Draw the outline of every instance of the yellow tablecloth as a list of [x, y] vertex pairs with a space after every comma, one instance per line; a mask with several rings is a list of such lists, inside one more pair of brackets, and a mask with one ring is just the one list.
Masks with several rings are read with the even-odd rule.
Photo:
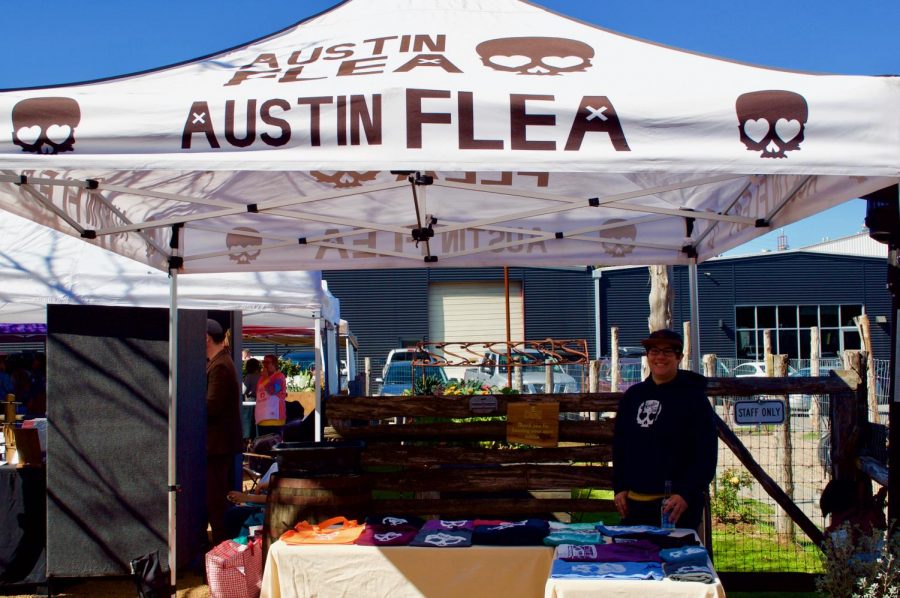
[[261, 598], [337, 597], [358, 598], [390, 597], [467, 598], [542, 597], [553, 557], [553, 547], [512, 547], [474, 546], [462, 548], [380, 547], [349, 545], [315, 545], [293, 546], [277, 540], [270, 548], [265, 565]]

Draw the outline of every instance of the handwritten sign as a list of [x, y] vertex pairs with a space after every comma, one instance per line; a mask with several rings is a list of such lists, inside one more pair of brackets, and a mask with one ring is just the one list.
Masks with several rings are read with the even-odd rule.
[[783, 424], [785, 420], [785, 406], [782, 401], [774, 400], [763, 400], [761, 401], [739, 401], [734, 404], [735, 423], [739, 425], [774, 424]]
[[533, 403], [519, 402], [517, 403], [509, 403], [507, 407], [507, 442], [518, 443], [542, 447], [557, 447], [559, 437], [559, 403]]

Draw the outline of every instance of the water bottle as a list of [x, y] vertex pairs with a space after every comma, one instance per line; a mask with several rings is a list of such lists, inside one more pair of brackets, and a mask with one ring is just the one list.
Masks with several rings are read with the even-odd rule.
[[669, 513], [665, 512], [665, 507], [671, 497], [672, 485], [671, 480], [665, 480], [665, 491], [661, 506], [661, 520], [660, 527], [663, 529], [675, 529], [675, 524], [669, 518]]

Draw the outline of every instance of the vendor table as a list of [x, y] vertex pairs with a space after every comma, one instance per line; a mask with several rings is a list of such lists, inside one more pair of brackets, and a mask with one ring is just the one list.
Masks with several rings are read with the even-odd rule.
[[46, 471], [44, 467], [30, 467], [0, 466], [0, 587], [16, 584], [46, 584]]
[[718, 598], [726, 596], [721, 583], [709, 584], [670, 581], [635, 581], [548, 579], [554, 551], [551, 547], [522, 547], [474, 546], [462, 548], [384, 547], [348, 545], [290, 545], [278, 540], [269, 549], [262, 584], [262, 598], [289, 598], [311, 596], [322, 598], [352, 596], [403, 598], [409, 597], [448, 598], [508, 598], [579, 598], [591, 596], [629, 596]]
[[653, 598], [725, 598], [725, 592], [720, 580], [716, 579], [714, 585], [694, 582], [674, 581], [668, 579], [643, 581], [635, 580], [622, 580], [560, 579], [549, 578], [546, 583], [544, 598], [593, 598], [597, 596], [610, 597], [620, 597], [649, 596]]
[[350, 597], [433, 598], [462, 598], [491, 597], [542, 598], [553, 555], [553, 549], [548, 547], [517, 547], [477, 546], [453, 548], [407, 547], [382, 547], [347, 545], [310, 545], [296, 546], [277, 541], [269, 548], [262, 584], [262, 598], [281, 598], [315, 596], [322, 598], [342, 596]]

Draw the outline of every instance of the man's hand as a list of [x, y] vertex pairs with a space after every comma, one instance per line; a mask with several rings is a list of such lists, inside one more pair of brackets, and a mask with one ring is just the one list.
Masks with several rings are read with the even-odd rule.
[[614, 503], [617, 510], [621, 517], [626, 517], [628, 509], [627, 508], [627, 490], [617, 493], [614, 497]]
[[676, 524], [680, 518], [682, 514], [686, 511], [688, 506], [686, 501], [679, 494], [674, 494], [670, 496], [662, 510], [663, 512], [668, 514], [670, 521]]

